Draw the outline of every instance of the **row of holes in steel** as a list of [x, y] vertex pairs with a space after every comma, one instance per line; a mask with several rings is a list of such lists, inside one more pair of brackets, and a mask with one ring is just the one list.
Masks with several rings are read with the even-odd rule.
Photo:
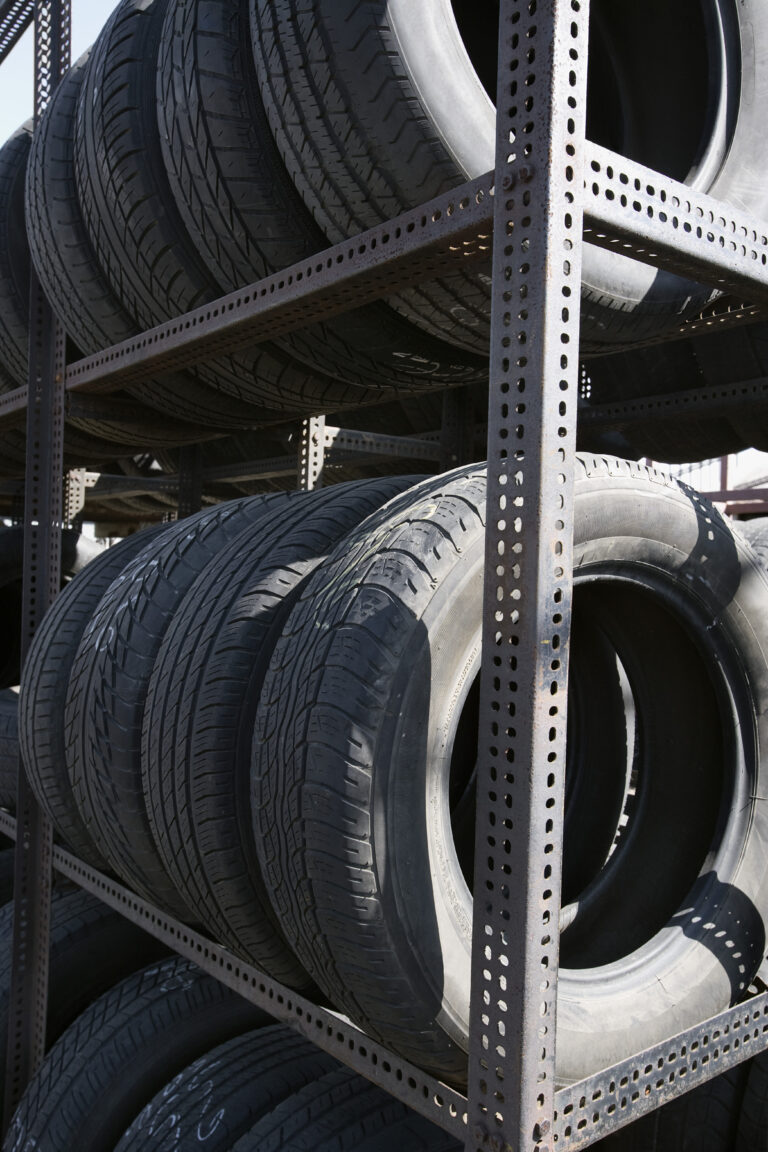
[[[642, 215], [702, 240], [764, 266], [768, 265], [768, 237], [754, 227], [717, 213], [713, 208], [696, 203], [695, 199], [682, 199], [678, 194], [668, 194], [664, 188], [658, 188], [639, 177], [632, 177], [625, 172], [616, 172], [611, 165], [604, 166], [594, 158], [590, 164], [592, 172], [614, 182], [615, 187], [604, 185], [594, 179], [586, 185], [596, 198], [602, 194], [608, 202], [617, 201], [622, 208], [630, 208], [637, 215]], [[640, 251], [637, 241], [623, 240], [616, 243], [631, 250]], [[656, 205], [634, 197], [637, 192], [643, 197], [658, 200]], [[738, 237], [733, 239], [728, 233]]]
[[[494, 526], [489, 508], [489, 525], [498, 537], [497, 575], [503, 579], [510, 529], [520, 533], [523, 523], [518, 517], [509, 525], [507, 504], [520, 502], [503, 491], [511, 479], [516, 483], [525, 479], [526, 404], [522, 398], [528, 389], [526, 374], [529, 359], [523, 350], [528, 342], [529, 265], [515, 269], [508, 263], [503, 274], [520, 292], [517, 316], [510, 307], [501, 314], [501, 330], [509, 332], [513, 325], [518, 325], [516, 357], [509, 354], [514, 342], [512, 335], [502, 335], [502, 369], [500, 425], [501, 442], [498, 447], [489, 446], [490, 457], [496, 452], [503, 490], [497, 497], [497, 521]], [[549, 770], [542, 793], [544, 800], [544, 890], [536, 896], [541, 922], [538, 988], [540, 994], [538, 1039], [536, 1045], [539, 1070], [537, 1108], [545, 1108], [544, 1088], [549, 1078], [551, 1018], [555, 991], [551, 977], [555, 959], [550, 954], [554, 893], [552, 868], [545, 857], [555, 849], [549, 838], [554, 830], [553, 811], [558, 777], [555, 770], [558, 757], [555, 747], [561, 711], [556, 701], [561, 689], [561, 663], [559, 656], [563, 588], [555, 588], [555, 603], [549, 649], [556, 654], [550, 665], [552, 702], [549, 710], [551, 727], [549, 737], [553, 750], [548, 753]], [[533, 91], [549, 82], [533, 73], [537, 39], [544, 35], [538, 25], [536, 0], [527, 3], [528, 26], [520, 28], [521, 9], [511, 12], [512, 34], [504, 37], [514, 52], [507, 69], [510, 76], [509, 88], [500, 101], [508, 94], [514, 104], [502, 113], [509, 128], [510, 147], [515, 148], [519, 136], [520, 155], [508, 157], [512, 165], [529, 164], [536, 135], [536, 104]], [[505, 756], [505, 741], [515, 741], [511, 730], [502, 731], [500, 722], [494, 719], [491, 730], [490, 825], [487, 841], [492, 853], [486, 873], [486, 886], [489, 892], [498, 888], [493, 874], [505, 871], [506, 865], [496, 863], [497, 830], [494, 807], [515, 805], [513, 793], [527, 787], [524, 772], [515, 787], [515, 776], [496, 767], [494, 759]], [[482, 992], [483, 1051], [493, 1050], [503, 1065], [496, 1070], [494, 1119], [498, 1125], [504, 1124], [504, 1064], [506, 1057], [506, 1000], [495, 1001], [498, 1010], [493, 1031], [489, 1009], [493, 1002], [490, 987]], [[561, 268], [559, 316], [562, 322], [559, 389], [564, 394], [568, 391], [569, 354], [567, 348], [573, 334], [571, 319], [572, 240], [568, 238], [575, 228], [570, 210], [564, 217], [564, 254]], [[528, 212], [536, 209], [531, 190], [523, 190], [504, 204], [508, 234], [521, 241], [505, 248], [504, 256], [510, 261], [526, 251], [530, 237], [524, 232], [534, 224]], [[566, 125], [564, 172], [567, 184], [574, 183], [576, 97], [571, 92], [568, 97], [569, 118]], [[499, 966], [497, 979], [503, 992], [507, 985], [504, 970], [510, 963], [501, 929], [502, 950], [494, 956], [489, 940], [484, 950], [483, 978], [488, 985], [493, 981], [492, 962]], [[494, 653], [494, 708], [497, 715], [509, 714], [508, 695], [515, 690], [511, 682], [502, 686], [503, 657]], [[570, 27], [571, 44], [568, 83], [572, 91], [578, 84], [577, 71], [580, 3], [572, 0], [574, 20]], [[500, 604], [495, 623], [500, 630], [511, 625], [510, 641], [515, 649], [518, 612], [500, 610], [507, 598], [503, 583], [490, 590]], [[564, 552], [564, 519], [557, 518], [552, 526], [556, 535], [554, 555], [561, 557]], [[504, 903], [509, 897], [509, 886], [502, 882], [497, 907], [502, 923], [510, 918]], [[517, 680], [515, 656], [507, 660], [506, 670], [512, 681]], [[564, 395], [557, 404], [557, 414], [563, 421], [568, 412]], [[518, 396], [512, 415], [507, 397], [514, 383]], [[510, 784], [510, 793], [497, 797], [498, 783], [503, 779]], [[516, 303], [510, 288], [503, 295], [505, 307]], [[482, 1075], [478, 1083], [481, 1095], [488, 1095], [489, 1087]], [[514, 821], [502, 815], [501, 824], [512, 834]], [[565, 574], [558, 559], [553, 575], [558, 582]], [[522, 590], [517, 586], [510, 591], [513, 601], [521, 598]], [[507, 443], [510, 432], [515, 436], [517, 447], [513, 452]], [[568, 436], [565, 423], [556, 429], [559, 438]], [[498, 846], [508, 853], [512, 844], [505, 838]], [[494, 929], [486, 922], [485, 934], [493, 939]], [[489, 1072], [489, 1058], [481, 1059], [481, 1068]], [[571, 206], [576, 198], [570, 190], [565, 197]], [[510, 176], [526, 171], [512, 166]], [[562, 465], [566, 464], [563, 450], [558, 454]], [[532, 812], [534, 822], [539, 819], [538, 813]], [[554, 298], [558, 287], [550, 287]], [[501, 1042], [493, 1038], [492, 1031], [496, 1032]], [[510, 476], [510, 468], [515, 468], [515, 477]], [[563, 467], [562, 484], [567, 479]], [[565, 505], [560, 495], [560, 508]]]
[[283, 1011], [314, 1026], [318, 1033], [324, 1033], [325, 1038], [349, 1049], [416, 1093], [433, 1107], [437, 1124], [445, 1124], [446, 1115], [456, 1122], [451, 1128], [466, 1124], [466, 1111], [459, 1111], [454, 1100], [446, 1100], [442, 1095], [403, 1070], [393, 1058], [382, 1057], [374, 1050], [369, 1051], [364, 1035], [360, 1040], [339, 1030], [339, 1021], [328, 1019], [321, 1009], [317, 1009], [317, 1015], [267, 983], [254, 972], [215, 946], [202, 940], [193, 933], [171, 922], [165, 917], [109, 883], [94, 877], [90, 870], [67, 858], [63, 863], [57, 851], [54, 862], [57, 868], [77, 882], [82, 881], [89, 890], [97, 889], [111, 900], [120, 904], [142, 920], [162, 930], [165, 935], [193, 954], [239, 981], [244, 990], [256, 992], [265, 1000], [278, 1005]]
[[[309, 263], [296, 273], [270, 279], [260, 289], [227, 298], [217, 306], [196, 312], [183, 322], [170, 322], [147, 335], [133, 340], [111, 352], [90, 357], [81, 367], [74, 366], [67, 371], [68, 381], [75, 380], [80, 376], [110, 362], [130, 356], [138, 350], [159, 344], [181, 332], [192, 330], [213, 320], [247, 306], [259, 299], [264, 299], [331, 269], [355, 260], [380, 247], [384, 247], [406, 235], [415, 234], [417, 230], [423, 231], [443, 218], [443, 210], [437, 208], [429, 215], [423, 214], [420, 219], [373, 237], [369, 242], [349, 247], [346, 252], [340, 252]], [[446, 217], [470, 207], [471, 200], [467, 196], [456, 203], [449, 202], [444, 210]], [[487, 193], [481, 188], [474, 196], [474, 204], [481, 205]], [[359, 304], [353, 284], [343, 295]], [[491, 237], [479, 236], [469, 243], [477, 244], [487, 239], [486, 249], [490, 247]], [[303, 323], [307, 322], [306, 305], [296, 305], [302, 309]], [[435, 257], [433, 267], [440, 268], [442, 257]]]
[[[655, 1092], [659, 1092], [692, 1073], [724, 1060], [731, 1052], [735, 1053], [761, 1036], [768, 1038], [768, 1022], [764, 1022], [768, 1009], [767, 1004], [761, 1011], [746, 1013], [732, 1023], [703, 1036], [687, 1045], [681, 1045], [679, 1053], [675, 1051], [641, 1068], [635, 1068], [617, 1081], [611, 1080], [604, 1089], [597, 1088], [589, 1098], [582, 1096], [577, 1104], [569, 1103], [555, 1116], [564, 1119], [573, 1117], [562, 1129], [562, 1135], [567, 1138], [574, 1132], [574, 1113], [591, 1110], [591, 1116], [583, 1116], [575, 1121], [575, 1131], [581, 1131], [590, 1124], [598, 1125], [603, 1117], [610, 1117], [642, 1098], [646, 1099]], [[732, 1030], [749, 1027], [752, 1021], [763, 1021], [754, 1025], [749, 1032], [718, 1044], [724, 1036], [728, 1036]], [[593, 1107], [606, 1096], [615, 1096], [622, 1091], [618, 1099], [608, 1100], [600, 1110]], [[715, 1045], [711, 1051], [700, 1051], [710, 1045]]]
[[[702, 414], [706, 414], [706, 407], [719, 401], [731, 401], [741, 399], [768, 402], [768, 381], [760, 379], [751, 384], [741, 383], [730, 386], [713, 388], [702, 390], [693, 390], [689, 393], [678, 393], [657, 397], [649, 397], [615, 404], [597, 405], [592, 410], [607, 419], [614, 417], [618, 419], [635, 414], [645, 415], [653, 411], [676, 410], [682, 411], [693, 405], [702, 404]], [[582, 394], [588, 399], [591, 382], [582, 384]]]

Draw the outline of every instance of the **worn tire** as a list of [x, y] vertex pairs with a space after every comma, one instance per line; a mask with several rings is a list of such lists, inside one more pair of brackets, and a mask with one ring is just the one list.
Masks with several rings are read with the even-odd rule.
[[204, 566], [237, 534], [301, 493], [249, 497], [219, 505], [173, 525], [125, 568], [107, 590], [84, 631], [73, 663], [65, 711], [65, 755], [72, 793], [81, 816], [100, 853], [119, 876], [142, 895], [183, 919], [196, 919], [195, 910], [187, 907], [167, 878], [152, 837], [143, 795], [141, 772], [142, 721], [149, 681], [161, 642], [177, 608]]
[[[454, 847], [446, 785], [457, 715], [479, 657], [483, 552], [484, 473], [475, 467], [435, 479], [392, 504], [388, 521], [350, 537], [313, 576], [282, 631], [265, 682], [254, 741], [254, 820], [261, 867], [290, 942], [325, 994], [371, 1034], [438, 1075], [461, 1083], [466, 1071], [472, 902]], [[577, 913], [562, 935], [558, 1010], [558, 1078], [570, 1082], [718, 1012], [741, 997], [764, 956], [768, 863], [762, 850], [768, 812], [764, 796], [768, 630], [768, 580], [748, 551], [708, 502], [658, 471], [608, 458], [576, 458], [575, 605], [600, 603], [600, 621], [625, 667], [644, 734], [637, 766], [642, 800], [606, 866], [578, 897]], [[409, 768], [398, 770], [407, 747]]]
[[[93, 250], [115, 294], [134, 321], [144, 330], [217, 298], [221, 293], [187, 234], [170, 191], [161, 152], [154, 93], [157, 56], [167, 0], [121, 0], [93, 46], [78, 104], [75, 167], [80, 206]], [[221, 356], [199, 366], [200, 377], [234, 399], [257, 406], [262, 421], [311, 409], [328, 411], [327, 391], [336, 383], [294, 363], [271, 344], [263, 343], [246, 352]], [[372, 402], [380, 396], [379, 390], [349, 385], [340, 390], [346, 404]]]
[[53, 1046], [22, 1097], [3, 1144], [4, 1152], [83, 1152], [111, 1152], [130, 1122], [165, 1083], [197, 1056], [225, 1040], [267, 1022], [268, 1017], [188, 961], [172, 957], [129, 977], [102, 996], [74, 1022]]
[[319, 1149], [332, 1149], [336, 1152], [389, 1152], [396, 1148], [401, 1152], [458, 1152], [461, 1146], [455, 1138], [349, 1069], [340, 1069], [326, 1074], [282, 1103], [260, 1121], [234, 1145], [232, 1152], [310, 1152]]
[[[250, 42], [248, 1], [172, 0], [168, 6], [158, 65], [158, 109], [164, 158], [176, 204], [199, 251], [203, 253], [222, 291], [229, 292], [303, 260], [326, 247], [325, 238], [290, 181], [275, 143], [262, 105]], [[302, 363], [361, 387], [375, 383], [404, 391], [483, 381], [487, 378], [487, 359], [459, 354], [454, 348], [419, 331], [383, 303], [360, 308], [283, 338], [279, 343]]]
[[[116, 983], [131, 975], [138, 969], [167, 955], [166, 947], [90, 894], [80, 891], [54, 892], [51, 916], [51, 939], [46, 1032], [48, 1045], [53, 1044], [81, 1012]], [[10, 990], [13, 904], [0, 908], [0, 1029], [7, 1034]], [[6, 1050], [4, 1045], [0, 1051], [0, 1073], [5, 1081]]]
[[115, 1148], [115, 1152], [179, 1152], [203, 1142], [206, 1152], [231, 1152], [232, 1145], [265, 1115], [302, 1088], [337, 1066], [337, 1062], [290, 1028], [274, 1025], [233, 1039], [207, 1053], [181, 1072], [146, 1106], [131, 1124]]
[[[318, 0], [308, 7], [291, 0], [251, 0], [253, 40], [264, 102], [280, 151], [298, 189], [331, 242], [338, 242], [495, 167], [498, 7], [491, 4], [481, 16], [469, 0], [429, 0], [416, 6], [405, 0]], [[768, 83], [768, 22], [761, 4], [714, 0], [705, 7], [679, 5], [673, 14], [663, 0], [637, 8], [595, 4], [593, 14], [588, 135], [760, 217], [768, 215], [761, 151], [762, 115]], [[583, 329], [592, 340], [627, 342], [699, 309], [712, 297], [711, 290], [588, 245], [583, 257]], [[422, 323], [470, 346], [487, 346], [490, 290], [488, 279], [467, 275], [453, 279], [441, 293], [430, 285], [400, 296], [401, 305]], [[650, 67], [656, 82], [644, 83]]]
[[247, 527], [213, 558], [192, 586], [170, 624], [156, 658], [149, 685], [143, 723], [142, 766], [145, 799], [156, 846], [169, 878], [215, 939], [221, 939], [279, 981], [300, 989], [312, 984], [284, 940], [258, 868], [249, 808], [251, 741], [263, 677], [281, 625], [307, 577], [334, 546], [364, 518], [416, 481], [415, 476], [345, 484], [311, 493]]
[[98, 868], [104, 868], [107, 864], [91, 837], [75, 803], [66, 767], [65, 726], [65, 701], [76, 653], [84, 632], [101, 599], [113, 581], [133, 558], [144, 550], [167, 526], [161, 525], [127, 537], [101, 554], [60, 593], [38, 627], [27, 655], [19, 700], [21, 723], [21, 748], [29, 784], [62, 841], [80, 858]]

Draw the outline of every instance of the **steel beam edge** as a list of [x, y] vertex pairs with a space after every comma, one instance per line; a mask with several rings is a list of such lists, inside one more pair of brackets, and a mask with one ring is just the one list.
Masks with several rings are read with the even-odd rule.
[[32, 25], [34, 17], [34, 0], [6, 0], [0, 7], [0, 65], [2, 63], [27, 29]]
[[[459, 1139], [463, 1139], [466, 1126], [466, 1098], [456, 1090], [443, 1084], [367, 1037], [344, 1018], [313, 1003], [269, 977], [231, 952], [166, 914], [109, 877], [85, 864], [63, 848], [54, 845], [52, 855], [54, 870], [89, 892], [236, 992], [280, 1021], [293, 1027], [331, 1055]], [[7, 812], [0, 809], [0, 832], [15, 840], [18, 822]]]
[[768, 993], [764, 992], [719, 1014], [614, 1066], [558, 1091], [555, 1098], [554, 1146], [571, 1152], [587, 1146], [768, 1048]]

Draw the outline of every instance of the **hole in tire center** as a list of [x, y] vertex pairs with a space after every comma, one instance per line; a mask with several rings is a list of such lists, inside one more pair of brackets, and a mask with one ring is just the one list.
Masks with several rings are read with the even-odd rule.
[[[587, 108], [587, 138], [677, 180], [693, 183], [698, 172], [706, 172], [706, 179], [696, 185], [709, 187], [725, 158], [732, 134], [738, 101], [739, 39], [731, 0], [644, 0], [591, 0]], [[480, 81], [491, 99], [496, 102], [499, 1], [480, 6], [470, 0], [452, 0], [452, 7], [462, 40]], [[726, 99], [726, 72], [731, 82]]]
[[[685, 624], [653, 594], [620, 583], [597, 581], [574, 588], [569, 684], [562, 897], [566, 913], [561, 941], [562, 966], [576, 970], [618, 961], [654, 937], [677, 912], [699, 876], [705, 873], [732, 800], [733, 721], [717, 680], [717, 659], [699, 648]], [[479, 685], [477, 677], [468, 693], [456, 729], [450, 762], [449, 801], [454, 846], [460, 868], [471, 891], [473, 884]]]

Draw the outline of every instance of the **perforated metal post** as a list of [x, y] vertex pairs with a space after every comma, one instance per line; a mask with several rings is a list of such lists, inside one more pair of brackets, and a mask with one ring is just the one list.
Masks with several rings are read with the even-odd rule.
[[578, 375], [578, 341], [588, 5], [581, 0], [501, 0], [488, 459], [488, 501], [481, 690], [469, 1080], [469, 1149], [550, 1152], [554, 1102], [554, 1070], [568, 645], [570, 615], [573, 481]]
[[202, 451], [200, 443], [182, 447], [179, 456], [178, 517], [182, 519], [200, 510], [202, 506]]
[[[21, 651], [22, 663], [35, 630], [60, 586], [64, 407], [65, 337], [33, 273], [30, 288], [29, 398], [27, 413], [27, 448], [24, 523], [24, 560]], [[17, 805], [19, 829], [15, 860], [15, 902], [4, 1115], [9, 1119], [24, 1089], [44, 1057], [50, 920], [52, 829], [30, 792], [20, 763]], [[35, 7], [35, 117], [41, 115], [70, 59], [70, 0], [40, 0]]]
[[451, 389], [444, 393], [442, 415], [440, 468], [444, 471], [472, 462], [474, 458], [474, 439], [475, 435], [474, 416], [474, 389], [470, 386]]
[[316, 416], [305, 419], [302, 423], [298, 467], [298, 490], [311, 491], [323, 486], [323, 475], [325, 455], [325, 416]]

